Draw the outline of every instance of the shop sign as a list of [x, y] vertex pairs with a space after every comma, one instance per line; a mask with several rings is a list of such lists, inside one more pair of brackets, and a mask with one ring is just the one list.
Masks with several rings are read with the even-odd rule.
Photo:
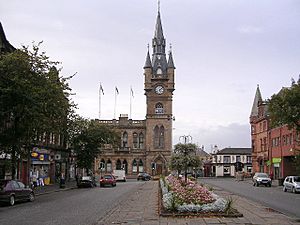
[[34, 161], [49, 161], [49, 154], [44, 154], [36, 152], [32, 152], [31, 155], [31, 160]]
[[33, 149], [33, 153], [34, 152], [45, 154], [50, 154], [50, 150], [36, 147], [34, 147]]
[[281, 163], [281, 158], [272, 158], [272, 162], [273, 164], [280, 163]]

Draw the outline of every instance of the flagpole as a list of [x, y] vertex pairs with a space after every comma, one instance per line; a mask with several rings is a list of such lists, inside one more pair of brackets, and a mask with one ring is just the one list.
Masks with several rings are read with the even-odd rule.
[[118, 90], [116, 86], [115, 89], [115, 99], [114, 112], [114, 119], [116, 119], [116, 110], [117, 98]]
[[131, 85], [130, 88], [130, 117], [128, 118], [132, 119], [132, 98], [134, 98], [134, 95], [133, 90]]
[[101, 117], [101, 84], [100, 82], [99, 91], [99, 121]]

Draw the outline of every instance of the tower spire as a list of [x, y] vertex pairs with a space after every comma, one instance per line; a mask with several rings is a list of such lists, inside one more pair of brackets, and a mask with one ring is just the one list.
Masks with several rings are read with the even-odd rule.
[[148, 51], [147, 52], [146, 61], [144, 66], [144, 70], [146, 68], [151, 68], [152, 66], [152, 65], [149, 52], [149, 43], [147, 46]]
[[11, 52], [15, 50], [15, 49], [9, 42], [6, 38], [4, 30], [0, 21], [0, 53], [5, 52]]
[[254, 100], [253, 103], [253, 104], [250, 117], [255, 116], [259, 115], [258, 114], [258, 103], [261, 102], [262, 102], [262, 98], [259, 86], [258, 84], [257, 87]]
[[153, 51], [152, 60], [153, 69], [154, 75], [163, 76], [167, 74], [167, 61], [165, 51], [166, 41], [163, 34], [162, 24], [161, 20], [160, 11], [160, 1], [158, 1], [158, 11], [155, 28], [154, 36], [152, 42]]

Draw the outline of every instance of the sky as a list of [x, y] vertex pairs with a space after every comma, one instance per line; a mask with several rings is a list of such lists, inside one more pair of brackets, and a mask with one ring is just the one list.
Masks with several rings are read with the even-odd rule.
[[[250, 147], [250, 132], [249, 117], [258, 84], [263, 98], [268, 99], [283, 87], [291, 85], [291, 78], [297, 79], [299, 75], [300, 41], [300, 0], [294, 0], [172, 0], [161, 0], [160, 8], [163, 30], [168, 45], [172, 44], [173, 59], [176, 67], [175, 76], [175, 89], [173, 97], [173, 112], [175, 119], [173, 126], [173, 144], [178, 143], [181, 136], [190, 135], [193, 143], [203, 146], [208, 153], [216, 144], [219, 149], [227, 147]], [[144, 94], [144, 84], [143, 67], [145, 62], [148, 42], [152, 54], [151, 42], [153, 37], [158, 7], [157, 0], [63, 0], [35, 0], [20, 1], [14, 0], [0, 0], [0, 20], [10, 43], [15, 47], [32, 46], [32, 42], [44, 41], [41, 48], [54, 61], [60, 61], [62, 69], [61, 75], [66, 77], [77, 73], [69, 83], [74, 94], [72, 98], [78, 106], [77, 114], [90, 119], [99, 118], [99, 107], [101, 111], [101, 119], [113, 119], [115, 114], [130, 114], [130, 86], [135, 94], [132, 100], [132, 119], [137, 120], [145, 119], [146, 109], [146, 98]], [[104, 92], [99, 105], [99, 86], [101, 82]], [[115, 86], [119, 91], [115, 109]]]

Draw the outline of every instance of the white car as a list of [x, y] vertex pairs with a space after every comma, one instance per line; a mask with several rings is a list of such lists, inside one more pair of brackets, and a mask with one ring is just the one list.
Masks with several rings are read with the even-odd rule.
[[271, 187], [272, 181], [269, 177], [268, 174], [265, 173], [261, 173], [257, 172], [259, 173], [255, 173], [253, 177], [253, 186], [258, 186], [262, 184], [266, 186], [267, 186]]
[[283, 186], [283, 191], [287, 192], [286, 191], [288, 190], [294, 193], [300, 192], [300, 176], [287, 176], [284, 181], [283, 185], [284, 187]]

